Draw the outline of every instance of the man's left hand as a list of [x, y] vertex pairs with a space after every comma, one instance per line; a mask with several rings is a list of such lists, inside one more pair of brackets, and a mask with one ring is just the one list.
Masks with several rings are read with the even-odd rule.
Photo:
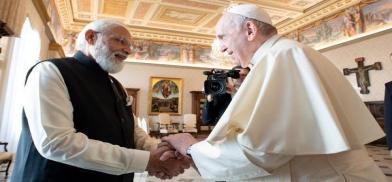
[[165, 137], [164, 136], [161, 140], [168, 143], [179, 152], [183, 155], [186, 156], [187, 156], [186, 151], [190, 146], [198, 142], [198, 140], [194, 138], [191, 134], [187, 133], [181, 133], [179, 134], [172, 135]]

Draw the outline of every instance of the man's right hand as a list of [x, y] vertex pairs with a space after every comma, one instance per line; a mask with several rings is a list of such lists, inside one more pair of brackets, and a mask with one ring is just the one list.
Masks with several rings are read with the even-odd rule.
[[[189, 168], [190, 166], [190, 160], [185, 158], [178, 159], [175, 154], [173, 150], [168, 146], [161, 146], [156, 149], [152, 151], [151, 150], [150, 157], [147, 167], [146, 171], [147, 170], [149, 174], [157, 177], [161, 179], [170, 179], [173, 177], [183, 173], [185, 169]], [[160, 159], [163, 154], [167, 156], [169, 156], [167, 160], [164, 161], [160, 160]]]

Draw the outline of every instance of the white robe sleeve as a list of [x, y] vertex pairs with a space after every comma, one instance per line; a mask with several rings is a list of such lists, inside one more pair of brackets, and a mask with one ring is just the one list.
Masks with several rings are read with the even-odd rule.
[[214, 144], [204, 141], [197, 143], [192, 146], [191, 155], [196, 166], [201, 176], [206, 179], [212, 179], [218, 181], [234, 181], [245, 180], [267, 176], [275, 169], [287, 163], [293, 156], [260, 153], [248, 151], [248, 152], [243, 150], [239, 145], [236, 139], [236, 134], [226, 137], [225, 141], [218, 142]]

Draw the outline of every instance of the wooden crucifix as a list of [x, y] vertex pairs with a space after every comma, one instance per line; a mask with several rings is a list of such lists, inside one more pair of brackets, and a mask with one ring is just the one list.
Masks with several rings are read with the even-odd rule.
[[360, 91], [361, 94], [368, 94], [369, 92], [368, 88], [371, 84], [370, 85], [369, 75], [369, 71], [372, 70], [380, 70], [382, 69], [381, 62], [377, 62], [372, 65], [370, 65], [364, 66], [364, 64], [365, 58], [363, 57], [360, 57], [355, 59], [356, 63], [357, 61], [358, 67], [356, 68], [344, 68], [343, 71], [344, 75], [348, 75], [352, 73], [354, 73], [356, 74], [357, 86], [361, 88]]

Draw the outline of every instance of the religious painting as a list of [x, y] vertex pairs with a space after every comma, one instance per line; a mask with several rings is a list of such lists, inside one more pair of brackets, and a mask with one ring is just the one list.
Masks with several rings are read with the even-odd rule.
[[149, 58], [148, 50], [150, 45], [151, 45], [151, 41], [145, 40], [134, 40], [131, 50], [131, 55], [129, 57], [133, 59], [142, 60], [147, 60], [145, 59]]
[[150, 57], [154, 60], [167, 61], [175, 61], [179, 62], [180, 58], [180, 47], [175, 45], [165, 44], [157, 45], [159, 44], [153, 44], [150, 46], [149, 53]]
[[344, 34], [345, 30], [344, 23], [344, 16], [338, 15], [322, 21], [319, 21], [317, 25], [314, 25], [308, 28], [301, 31], [300, 30], [299, 36], [299, 40], [303, 43], [313, 47], [317, 47], [324, 46], [338, 40], [345, 38]]
[[214, 54], [213, 53], [210, 47], [197, 47], [194, 49], [195, 53], [195, 63], [203, 65], [207, 65], [224, 68], [230, 68], [234, 66], [231, 59], [225, 58], [216, 59], [212, 54]]
[[390, 26], [392, 23], [392, 1], [390, 0], [381, 0], [374, 3], [368, 5], [363, 8], [362, 11], [363, 12], [366, 31], [373, 30], [381, 27]]
[[166, 42], [146, 40], [137, 39], [133, 41], [132, 50], [128, 61], [133, 62], [172, 65], [179, 66], [202, 67], [211, 68], [230, 69], [233, 65], [231, 59], [218, 59], [214, 58], [211, 54], [211, 47], [198, 45], [185, 44]]
[[330, 18], [329, 20], [324, 21], [321, 25], [319, 30], [321, 38], [322, 41], [327, 42], [331, 42], [336, 41], [340, 39], [344, 38], [344, 17], [340, 15], [338, 15], [338, 16]]
[[182, 93], [183, 87], [181, 78], [154, 77], [150, 77], [149, 96], [149, 104], [148, 113], [153, 114], [166, 113], [178, 115], [182, 113]]
[[167, 42], [155, 42], [147, 40], [136, 40], [132, 48], [132, 53], [130, 56], [131, 59], [142, 60], [149, 60], [161, 62], [179, 62], [180, 60], [180, 46], [175, 44], [165, 43]]
[[363, 18], [362, 13], [359, 7], [360, 6], [354, 6], [346, 9], [343, 13], [343, 32], [346, 37], [350, 37], [358, 34], [363, 33], [364, 27]]
[[195, 62], [200, 63], [211, 63], [212, 60], [210, 55], [211, 51], [211, 48], [207, 47], [209, 48], [197, 47], [199, 48], [195, 48], [194, 50], [195, 54], [194, 52], [195, 58], [194, 57], [195, 61]]
[[318, 34], [317, 35], [317, 30], [320, 28], [317, 26], [312, 25], [304, 29], [299, 32], [299, 41], [304, 44], [306, 44], [312, 47], [319, 43], [320, 42], [320, 38]]
[[298, 40], [302, 43], [306, 44], [316, 49], [322, 49], [356, 39], [362, 37], [357, 35], [367, 32], [368, 34], [374, 33], [392, 28], [392, 1], [388, 0], [379, 0], [377, 1], [365, 1], [351, 7], [349, 7], [342, 11], [336, 14], [322, 19], [307, 26], [298, 29], [288, 33], [285, 36], [289, 38], [295, 37], [295, 32], [298, 32]]

